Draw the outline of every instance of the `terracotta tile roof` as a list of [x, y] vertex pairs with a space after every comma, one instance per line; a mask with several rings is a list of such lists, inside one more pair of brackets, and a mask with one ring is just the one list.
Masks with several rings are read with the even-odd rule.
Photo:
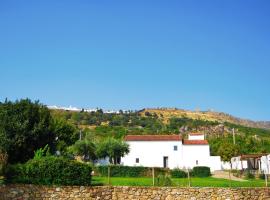
[[268, 154], [266, 153], [260, 153], [258, 154], [250, 154], [242, 155], [241, 154], [240, 159], [245, 160], [243, 159], [256, 158], [262, 158], [260, 157], [265, 156]]
[[208, 141], [206, 140], [184, 140], [183, 143], [185, 145], [208, 145]]
[[182, 139], [183, 138], [179, 135], [128, 135], [125, 137], [125, 141], [181, 141]]
[[202, 133], [197, 133], [193, 132], [195, 133], [190, 133], [188, 134], [192, 136], [201, 135], [205, 135]]

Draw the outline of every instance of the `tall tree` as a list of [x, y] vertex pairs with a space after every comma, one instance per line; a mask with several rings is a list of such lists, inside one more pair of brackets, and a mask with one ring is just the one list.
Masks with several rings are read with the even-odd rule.
[[76, 143], [69, 147], [69, 151], [75, 155], [77, 156], [81, 156], [85, 161], [89, 160], [93, 161], [97, 158], [96, 155], [96, 147], [94, 143], [88, 140], [78, 140]]
[[108, 157], [111, 164], [118, 164], [118, 160], [126, 154], [129, 153], [129, 148], [128, 144], [122, 141], [114, 139], [115, 138], [107, 138], [107, 139], [100, 143], [97, 148], [97, 156], [101, 158], [105, 158]]
[[6, 100], [4, 103], [0, 103], [0, 140], [2, 150], [8, 153], [9, 157], [8, 158], [10, 163], [20, 162], [24, 162], [33, 157], [34, 151], [40, 148], [45, 146], [46, 144], [53, 145], [55, 139], [55, 135], [50, 126], [51, 120], [51, 116], [49, 111], [47, 107], [39, 103], [38, 101], [32, 102], [28, 99], [24, 99], [19, 101], [13, 102]]

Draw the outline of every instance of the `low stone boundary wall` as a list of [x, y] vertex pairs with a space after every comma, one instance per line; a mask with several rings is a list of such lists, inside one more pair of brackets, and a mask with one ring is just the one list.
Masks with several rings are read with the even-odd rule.
[[118, 186], [97, 186], [93, 187], [75, 186], [63, 186], [59, 187], [55, 186], [48, 186], [26, 185], [14, 184], [16, 185], [6, 185], [0, 186], [0, 200], [8, 200], [13, 199], [20, 200], [35, 199], [39, 200], [60, 199], [93, 200], [91, 199], [100, 200], [110, 200], [108, 199], [117, 200], [157, 200], [205, 200], [207, 199], [224, 200], [242, 199], [249, 200], [261, 199], [268, 200], [270, 199], [270, 188], [205, 188], [187, 188], [165, 187], [140, 187]]

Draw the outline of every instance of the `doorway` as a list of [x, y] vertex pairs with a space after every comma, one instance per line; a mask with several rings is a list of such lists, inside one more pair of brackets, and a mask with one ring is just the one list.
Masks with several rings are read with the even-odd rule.
[[163, 166], [164, 168], [168, 168], [168, 158], [169, 157], [165, 156], [163, 158]]

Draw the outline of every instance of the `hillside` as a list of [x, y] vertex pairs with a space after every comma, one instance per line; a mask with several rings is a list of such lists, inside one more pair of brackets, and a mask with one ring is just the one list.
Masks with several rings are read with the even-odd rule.
[[113, 137], [121, 140], [126, 134], [177, 134], [181, 133], [185, 138], [188, 132], [200, 132], [204, 133], [210, 144], [211, 154], [216, 156], [219, 147], [223, 142], [232, 143], [233, 141], [233, 132], [235, 133], [236, 143], [243, 154], [252, 153], [270, 152], [270, 128], [265, 126], [262, 129], [259, 123], [248, 120], [239, 119], [223, 113], [209, 112], [196, 112], [174, 109], [146, 109], [136, 112], [124, 112], [120, 111], [116, 113], [107, 113], [100, 109], [92, 112], [78, 111], [61, 110], [51, 110], [51, 114], [55, 119], [59, 118], [74, 125], [79, 129], [83, 131], [83, 135], [91, 138], [91, 140], [102, 140], [107, 137]]
[[238, 118], [228, 114], [222, 112], [204, 111], [191, 111], [179, 109], [175, 109], [165, 108], [157, 109], [153, 108], [155, 109], [144, 109], [140, 111], [140, 115], [141, 114], [145, 116], [148, 113], [152, 114], [150, 115], [156, 114], [164, 123], [168, 123], [169, 119], [172, 118], [179, 118], [184, 117], [192, 119], [201, 120], [212, 121], [216, 121], [220, 123], [222, 123], [226, 122], [243, 126], [251, 127], [256, 128], [270, 129], [270, 121], [253, 121], [251, 120]]

